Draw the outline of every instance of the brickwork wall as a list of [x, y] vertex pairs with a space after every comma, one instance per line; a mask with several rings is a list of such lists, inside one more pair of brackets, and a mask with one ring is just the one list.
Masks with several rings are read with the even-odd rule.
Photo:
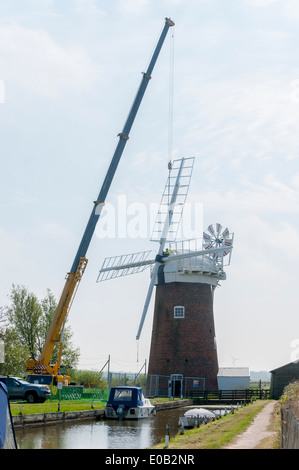
[[[206, 381], [206, 389], [212, 390], [217, 389], [218, 362], [214, 339], [215, 335], [211, 286], [207, 284], [176, 282], [156, 285], [156, 294], [151, 346], [148, 371], [148, 375], [162, 375], [181, 374], [185, 377], [204, 377]], [[185, 318], [174, 318], [174, 306], [185, 306]]]

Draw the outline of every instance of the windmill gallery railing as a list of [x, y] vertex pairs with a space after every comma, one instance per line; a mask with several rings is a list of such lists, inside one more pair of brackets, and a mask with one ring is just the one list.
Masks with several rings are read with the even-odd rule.
[[[179, 259], [177, 268], [179, 272], [197, 272], [219, 274], [223, 271], [223, 267], [225, 264], [225, 258], [222, 252], [216, 255], [207, 253], [182, 259]], [[184, 240], [176, 242], [169, 243], [169, 249], [170, 253], [177, 254], [185, 254], [189, 253], [191, 254], [199, 251], [203, 249], [203, 239], [199, 238], [193, 239]], [[226, 263], [229, 264], [229, 261]]]

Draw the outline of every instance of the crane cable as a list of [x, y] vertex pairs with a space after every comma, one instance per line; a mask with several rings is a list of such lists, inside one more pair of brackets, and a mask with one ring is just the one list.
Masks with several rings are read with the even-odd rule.
[[170, 58], [169, 63], [170, 61], [169, 69], [170, 67], [169, 78], [169, 105], [168, 128], [168, 159], [171, 164], [172, 151], [173, 141], [173, 104], [174, 98], [173, 100], [174, 94], [174, 30], [173, 28], [170, 37]]
[[[170, 51], [169, 56], [170, 54], [169, 63], [169, 102], [168, 125], [168, 165], [169, 175], [168, 200], [170, 197], [170, 173], [172, 168], [172, 164], [171, 160], [172, 156], [173, 138], [173, 112], [174, 80], [174, 26], [171, 30], [170, 39]], [[139, 360], [139, 340], [136, 341], [137, 356], [136, 358], [137, 366], [138, 368]], [[171, 201], [169, 199], [168, 203]]]
[[168, 205], [170, 202], [170, 173], [172, 169], [172, 163], [173, 141], [173, 112], [174, 90], [174, 29], [173, 27], [170, 37], [170, 46], [169, 69], [169, 101], [168, 124], [168, 168], [169, 172], [168, 185]]

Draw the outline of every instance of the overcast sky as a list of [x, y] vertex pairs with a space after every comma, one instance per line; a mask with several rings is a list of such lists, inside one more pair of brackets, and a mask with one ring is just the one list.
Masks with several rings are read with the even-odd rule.
[[[135, 338], [149, 282], [149, 272], [96, 284], [98, 272], [105, 257], [157, 248], [150, 240], [152, 215], [159, 203], [168, 173], [167, 166], [171, 150], [171, 159], [195, 156], [194, 169], [188, 197], [188, 216], [192, 223], [191, 236], [199, 237], [209, 224], [219, 222], [235, 234], [233, 256], [226, 270], [227, 278], [215, 292], [214, 313], [220, 366], [247, 366], [252, 370], [270, 370], [299, 358], [298, 272], [299, 260], [299, 153], [299, 97], [298, 36], [299, 2], [292, 0], [0, 0], [0, 28], [1, 220], [0, 225], [1, 263], [0, 304], [7, 305], [12, 284], [24, 285], [41, 299], [49, 288], [59, 298], [95, 200], [98, 194], [141, 79], [163, 27], [165, 17], [171, 17], [176, 24], [169, 32], [153, 73], [107, 199], [110, 215], [105, 224], [99, 224], [87, 254], [89, 262], [69, 317], [74, 343], [81, 351], [80, 368], [101, 369], [110, 355], [112, 370], [138, 370], [148, 358], [152, 323], [153, 302], [149, 311], [138, 347]], [[173, 112], [173, 128], [170, 124], [171, 108]]]

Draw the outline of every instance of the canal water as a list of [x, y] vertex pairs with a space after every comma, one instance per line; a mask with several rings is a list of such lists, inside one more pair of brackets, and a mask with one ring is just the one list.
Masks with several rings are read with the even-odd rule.
[[15, 430], [17, 444], [19, 449], [146, 449], [160, 442], [165, 437], [167, 424], [169, 427], [170, 437], [175, 436], [179, 429], [178, 423], [179, 417], [183, 415], [187, 408], [181, 408], [165, 411], [158, 411], [156, 415], [144, 420], [132, 421], [122, 421], [101, 419], [96, 421], [83, 421], [79, 423], [50, 425], [39, 427], [20, 429]]

